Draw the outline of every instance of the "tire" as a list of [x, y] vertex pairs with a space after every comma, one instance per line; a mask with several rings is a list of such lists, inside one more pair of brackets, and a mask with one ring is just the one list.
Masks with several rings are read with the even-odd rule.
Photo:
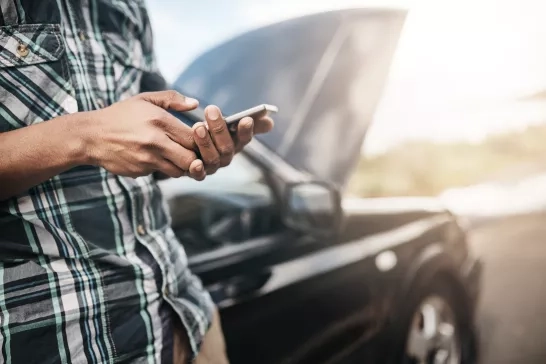
[[[388, 362], [394, 364], [411, 364], [434, 363], [434, 355], [441, 355], [445, 357], [447, 351], [452, 361], [446, 360], [447, 364], [475, 364], [477, 360], [476, 334], [473, 322], [473, 309], [462, 288], [451, 279], [443, 278], [436, 278], [429, 284], [413, 288], [408, 300], [401, 304], [385, 342], [390, 343], [389, 358]], [[431, 350], [427, 356], [422, 353], [430, 351], [421, 348], [430, 346], [421, 344], [430, 341], [421, 339], [433, 331], [442, 332], [438, 341], [442, 343], [437, 350]], [[443, 302], [447, 307], [445, 315], [436, 315], [445, 317], [435, 322], [441, 322], [441, 329], [430, 330], [430, 322], [435, 315], [429, 313], [435, 310], [438, 312], [439, 302]], [[447, 350], [446, 346], [454, 347], [447, 344], [450, 324], [447, 318], [451, 312], [454, 340], [456, 349]], [[436, 341], [436, 338], [430, 340]]]

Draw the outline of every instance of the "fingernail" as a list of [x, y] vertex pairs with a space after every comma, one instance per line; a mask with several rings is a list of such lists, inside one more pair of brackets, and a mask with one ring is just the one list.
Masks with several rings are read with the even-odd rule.
[[218, 108], [214, 106], [213, 107], [209, 107], [207, 111], [208, 113], [209, 118], [212, 120], [216, 120], [220, 117], [220, 113]]
[[200, 163], [195, 167], [195, 169], [197, 172], [201, 172], [203, 169], [203, 165], [204, 164]]
[[206, 135], [206, 131], [204, 126], [199, 126], [196, 130], [196, 132], [199, 138], [204, 138]]
[[198, 100], [197, 100], [193, 98], [186, 97], [185, 102], [187, 103], [185, 104], [192, 105], [196, 105], [198, 104]]

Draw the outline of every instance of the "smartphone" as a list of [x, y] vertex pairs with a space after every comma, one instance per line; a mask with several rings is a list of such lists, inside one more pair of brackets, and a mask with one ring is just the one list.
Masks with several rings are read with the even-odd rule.
[[254, 118], [258, 116], [261, 117], [270, 113], [278, 113], [278, 107], [272, 105], [266, 104], [262, 104], [226, 117], [225, 120], [231, 133], [237, 131], [238, 124], [243, 118], [248, 117], [252, 117]]

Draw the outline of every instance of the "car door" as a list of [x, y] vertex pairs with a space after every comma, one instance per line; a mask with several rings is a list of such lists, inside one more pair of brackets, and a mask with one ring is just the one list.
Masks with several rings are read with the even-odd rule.
[[[248, 298], [223, 306], [222, 317], [230, 358], [233, 363], [296, 363], [300, 364], [337, 363], [382, 363], [382, 333], [395, 313], [412, 268], [415, 267], [417, 253], [428, 246], [434, 247], [448, 218], [442, 208], [432, 200], [422, 199], [388, 199], [378, 200], [360, 199], [344, 203], [345, 222], [341, 233], [335, 241], [325, 241], [321, 247], [269, 266], [269, 274]], [[299, 241], [293, 240], [290, 245], [297, 245]]]
[[[328, 264], [333, 256], [320, 253], [335, 243], [334, 238], [316, 238], [287, 228], [282, 222], [280, 214], [281, 209], [274, 166], [265, 167], [244, 155], [237, 155], [230, 166], [198, 183], [185, 179], [161, 181], [160, 185], [170, 207], [173, 229], [187, 251], [192, 270], [199, 275], [220, 309], [230, 357], [233, 363], [276, 363], [286, 358], [330, 355], [339, 350], [338, 346], [354, 340], [353, 333], [363, 334], [369, 322], [358, 319], [370, 300], [369, 293], [359, 274], [342, 268], [328, 273]], [[307, 353], [300, 350], [312, 344], [334, 345], [327, 355], [313, 348]], [[354, 325], [360, 326], [358, 330], [354, 331]], [[250, 341], [253, 349], [248, 350]]]
[[325, 249], [326, 254], [320, 251], [303, 255], [295, 259], [272, 266], [269, 277], [251, 298], [223, 307], [221, 314], [230, 360], [234, 363], [284, 363], [313, 364], [334, 362], [341, 363], [345, 354], [355, 355], [354, 351], [360, 351], [358, 358], [371, 358], [375, 352], [365, 349], [378, 332], [376, 312], [371, 309], [374, 299], [369, 284], [375, 278], [372, 269], [372, 258], [350, 264], [332, 268], [330, 258], [335, 258], [336, 252]]

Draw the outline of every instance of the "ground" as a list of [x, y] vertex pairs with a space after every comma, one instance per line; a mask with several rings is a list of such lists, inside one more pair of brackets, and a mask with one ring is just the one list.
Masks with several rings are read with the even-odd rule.
[[478, 322], [481, 340], [481, 364], [536, 364], [546, 363], [546, 215], [534, 215], [523, 217], [511, 218], [474, 229], [470, 236], [471, 247], [483, 258], [485, 266], [482, 295], [478, 310]]

